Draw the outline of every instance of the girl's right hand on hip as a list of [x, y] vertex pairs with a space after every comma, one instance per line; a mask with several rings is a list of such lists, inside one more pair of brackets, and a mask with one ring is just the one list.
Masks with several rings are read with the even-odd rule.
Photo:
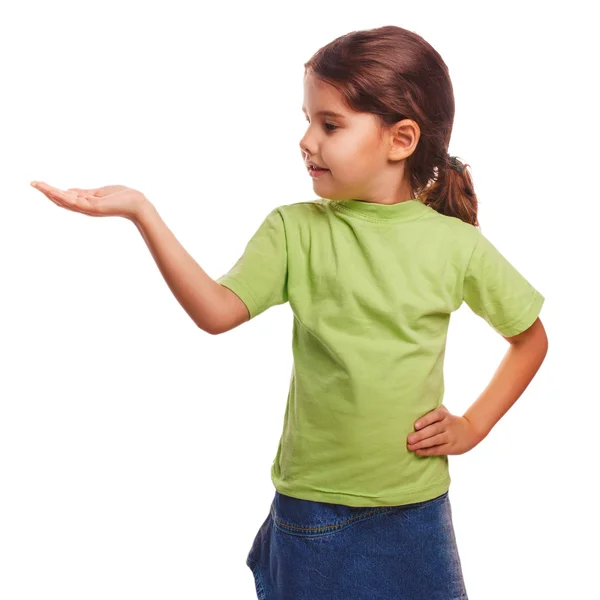
[[92, 216], [120, 216], [132, 220], [136, 218], [147, 200], [144, 194], [134, 189], [119, 185], [111, 185], [95, 189], [70, 188], [64, 191], [43, 182], [32, 181], [31, 186], [40, 191], [56, 204], [61, 207]]

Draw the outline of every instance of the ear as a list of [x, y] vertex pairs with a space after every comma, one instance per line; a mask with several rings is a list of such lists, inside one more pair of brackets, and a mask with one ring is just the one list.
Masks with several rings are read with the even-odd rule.
[[389, 149], [388, 158], [393, 161], [404, 160], [414, 152], [420, 138], [420, 129], [418, 125], [415, 121], [409, 119], [405, 119], [398, 122], [391, 127], [389, 131]]

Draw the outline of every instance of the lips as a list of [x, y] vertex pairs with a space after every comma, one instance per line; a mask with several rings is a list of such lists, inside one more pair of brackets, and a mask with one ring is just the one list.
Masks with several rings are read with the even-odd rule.
[[329, 172], [330, 171], [326, 169], [322, 169], [310, 168], [309, 166], [308, 171], [309, 175], [314, 179], [321, 178], [324, 174]]
[[306, 164], [307, 168], [312, 168], [322, 170], [329, 170], [317, 164], [310, 161], [307, 161]]

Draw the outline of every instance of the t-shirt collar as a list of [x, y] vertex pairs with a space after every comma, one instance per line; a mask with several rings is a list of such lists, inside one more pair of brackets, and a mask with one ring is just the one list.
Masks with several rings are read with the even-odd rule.
[[433, 209], [426, 205], [421, 200], [413, 199], [392, 204], [386, 204], [376, 203], [354, 199], [347, 199], [345, 200], [330, 200], [331, 206], [335, 209], [357, 217], [372, 221], [385, 221], [389, 220], [400, 221], [406, 221], [413, 220], [422, 216]]

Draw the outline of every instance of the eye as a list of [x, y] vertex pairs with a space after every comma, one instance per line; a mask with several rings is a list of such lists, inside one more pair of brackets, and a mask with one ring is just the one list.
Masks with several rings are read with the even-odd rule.
[[[324, 125], [326, 131], [331, 132], [335, 131], [335, 130], [339, 127], [329, 122], [325, 122]], [[310, 123], [310, 121], [307, 116], [306, 121]], [[328, 128], [329, 126], [329, 130]]]

